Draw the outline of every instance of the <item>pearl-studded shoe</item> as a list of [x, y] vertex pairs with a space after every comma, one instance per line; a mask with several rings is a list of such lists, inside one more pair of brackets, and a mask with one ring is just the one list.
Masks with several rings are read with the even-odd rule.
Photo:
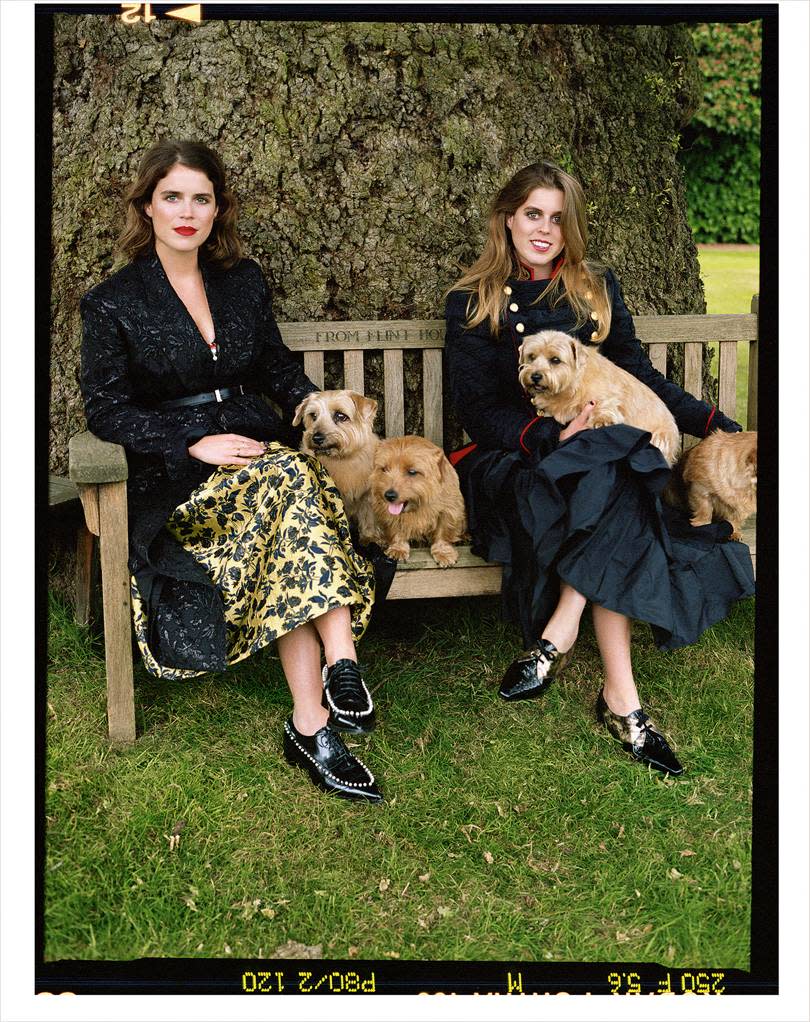
[[340, 659], [332, 666], [323, 668], [324, 697], [321, 704], [330, 711], [329, 724], [338, 730], [358, 735], [371, 733], [376, 723], [376, 717], [371, 696], [363, 680], [357, 663], [349, 659]]
[[383, 796], [376, 784], [374, 776], [360, 760], [351, 754], [338, 733], [327, 724], [311, 736], [304, 736], [294, 727], [292, 716], [284, 723], [284, 756], [288, 762], [307, 771], [315, 784], [327, 792], [332, 792], [343, 798], [361, 800], [377, 803], [383, 801]]
[[634, 758], [663, 772], [678, 776], [685, 770], [676, 757], [666, 740], [646, 713], [640, 708], [625, 716], [614, 713], [607, 705], [604, 696], [604, 690], [600, 689], [596, 706], [596, 715], [598, 720], [603, 723], [612, 736], [621, 742]]

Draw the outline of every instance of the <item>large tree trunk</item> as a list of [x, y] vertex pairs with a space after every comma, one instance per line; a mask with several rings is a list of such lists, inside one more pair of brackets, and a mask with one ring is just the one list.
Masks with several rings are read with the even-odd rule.
[[[220, 151], [241, 201], [241, 235], [274, 283], [278, 319], [436, 318], [442, 316], [444, 292], [481, 249], [490, 198], [516, 169], [542, 156], [557, 161], [581, 179], [589, 199], [591, 254], [615, 267], [634, 313], [704, 312], [703, 294], [676, 155], [679, 130], [695, 110], [700, 94], [692, 43], [683, 26], [484, 25], [211, 21], [195, 27], [163, 19], [131, 26], [112, 16], [57, 14], [55, 24], [51, 469], [65, 471], [68, 436], [84, 427], [77, 379], [80, 336], [79, 297], [114, 267], [114, 242], [122, 222], [122, 194], [145, 149], [160, 136], [202, 139]], [[379, 369], [369, 374], [368, 389], [379, 397]], [[419, 390], [418, 366], [411, 366], [406, 386]], [[422, 423], [410, 413], [405, 429], [418, 432]]]

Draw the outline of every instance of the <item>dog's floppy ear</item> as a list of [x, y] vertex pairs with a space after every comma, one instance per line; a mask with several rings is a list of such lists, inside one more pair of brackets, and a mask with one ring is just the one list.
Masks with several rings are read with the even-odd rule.
[[351, 396], [359, 414], [372, 427], [379, 403], [374, 399], [352, 392]]
[[297, 426], [302, 422], [304, 410], [308, 403], [311, 395], [307, 395], [295, 408], [294, 415], [292, 422], [292, 426]]
[[451, 463], [442, 450], [438, 450], [437, 460], [439, 475], [443, 484], [449, 479], [456, 475], [456, 471]]

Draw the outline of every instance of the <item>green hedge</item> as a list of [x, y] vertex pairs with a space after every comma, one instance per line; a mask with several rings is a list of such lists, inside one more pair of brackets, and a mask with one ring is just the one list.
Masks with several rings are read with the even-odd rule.
[[732, 242], [759, 243], [759, 233], [761, 20], [739, 24], [701, 24], [694, 27], [692, 35], [704, 81], [703, 103], [682, 136], [680, 159], [685, 175], [689, 219], [697, 242]]

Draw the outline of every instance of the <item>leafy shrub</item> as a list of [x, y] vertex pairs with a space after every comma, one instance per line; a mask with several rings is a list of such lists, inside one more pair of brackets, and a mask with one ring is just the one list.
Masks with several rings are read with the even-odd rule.
[[680, 160], [685, 174], [688, 212], [695, 239], [699, 242], [735, 242], [758, 243], [759, 237], [761, 21], [739, 24], [701, 24], [694, 27], [692, 35], [704, 81], [703, 102], [682, 137]]

